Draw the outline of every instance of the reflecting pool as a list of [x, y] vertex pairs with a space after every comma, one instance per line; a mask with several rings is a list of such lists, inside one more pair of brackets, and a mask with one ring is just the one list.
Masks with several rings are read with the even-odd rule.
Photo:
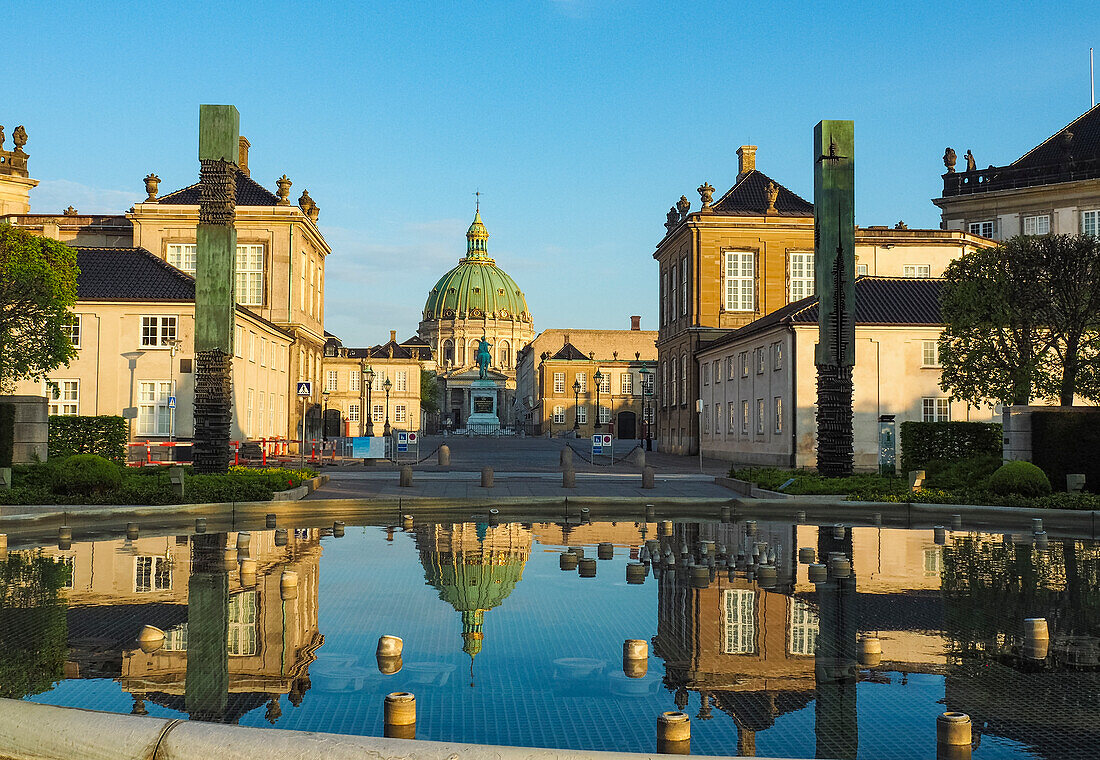
[[[848, 758], [935, 758], [937, 715], [950, 709], [973, 717], [973, 758], [1100, 758], [1100, 547], [1094, 542], [984, 533], [800, 524], [781, 521], [497, 523], [482, 517], [467, 522], [296, 528], [174, 535], [119, 536], [40, 547], [22, 546], [13, 538], [0, 567], [0, 696], [119, 712], [348, 734], [383, 735], [383, 695], [401, 690], [416, 694], [418, 739], [581, 749], [653, 752], [656, 715], [677, 708], [692, 716], [692, 754]], [[1026, 618], [1046, 618], [1050, 641], [1040, 648], [1021, 638]], [[383, 634], [403, 639], [401, 658], [376, 658], [376, 643]], [[648, 660], [623, 660], [626, 639], [647, 641]]]

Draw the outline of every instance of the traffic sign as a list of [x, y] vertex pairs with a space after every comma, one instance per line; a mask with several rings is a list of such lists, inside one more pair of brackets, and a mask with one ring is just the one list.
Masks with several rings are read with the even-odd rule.
[[172, 409], [176, 408], [176, 397], [173, 395], [168, 397], [168, 408]]
[[297, 381], [297, 396], [302, 397], [310, 397], [312, 394], [312, 385], [311, 381]]
[[415, 444], [417, 441], [417, 432], [408, 432], [408, 442], [411, 444]]
[[397, 449], [400, 454], [408, 451], [409, 437], [409, 433], [406, 431], [399, 431], [397, 438]]

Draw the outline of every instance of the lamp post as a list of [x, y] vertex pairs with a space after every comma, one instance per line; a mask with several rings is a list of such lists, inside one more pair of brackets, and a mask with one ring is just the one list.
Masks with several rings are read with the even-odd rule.
[[322, 440], [323, 446], [322, 451], [324, 450], [324, 446], [327, 442], [327, 404], [330, 392], [327, 387], [322, 391], [323, 401], [322, 424]]
[[596, 396], [597, 403], [595, 413], [594, 430], [600, 430], [602, 426], [600, 419], [600, 398], [601, 384], [604, 376], [598, 368], [594, 375], [595, 382], [597, 391]]
[[642, 390], [643, 400], [642, 404], [645, 445], [646, 451], [651, 451], [652, 447], [651, 426], [648, 413], [649, 407], [649, 402], [652, 395], [652, 388], [649, 381], [653, 374], [653, 371], [649, 369], [647, 364], [644, 363], [640, 371], [642, 386]]
[[134, 405], [134, 380], [137, 360], [144, 355], [144, 351], [124, 352], [120, 355], [128, 361], [128, 369], [130, 373], [129, 392], [129, 405], [124, 411], [124, 416], [128, 421], [129, 430], [128, 439], [133, 441], [133, 421], [137, 416], [137, 409]]
[[575, 395], [574, 420], [573, 431], [579, 431], [579, 401], [580, 385], [579, 380], [575, 379], [573, 386], [573, 388]]
[[373, 411], [371, 403], [371, 392], [376, 375], [370, 365], [365, 365], [365, 370], [364, 375], [366, 383], [366, 404], [367, 412], [365, 434], [368, 437], [373, 437]]
[[175, 417], [176, 406], [178, 405], [178, 395], [175, 388], [174, 373], [175, 363], [174, 358], [183, 340], [176, 338], [167, 340], [169, 348], [170, 362], [170, 392], [173, 402], [170, 406], [170, 411], [169, 442], [174, 441]]
[[386, 395], [386, 418], [384, 426], [384, 436], [387, 437], [391, 435], [390, 414], [390, 405], [389, 398], [392, 385], [391, 381], [388, 377], [382, 385]]

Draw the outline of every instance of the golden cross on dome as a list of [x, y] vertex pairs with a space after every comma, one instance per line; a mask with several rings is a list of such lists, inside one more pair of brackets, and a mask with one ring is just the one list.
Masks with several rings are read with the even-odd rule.
[[475, 202], [476, 208], [475, 210], [479, 211], [480, 192], [478, 188], [475, 192], [476, 200]]

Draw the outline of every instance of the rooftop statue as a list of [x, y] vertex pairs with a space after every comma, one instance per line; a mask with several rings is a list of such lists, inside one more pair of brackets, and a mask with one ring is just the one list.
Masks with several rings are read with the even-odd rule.
[[946, 147], [943, 159], [944, 164], [947, 169], [948, 173], [954, 173], [957, 160], [956, 152], [950, 147]]
[[976, 171], [976, 162], [972, 152], [968, 149], [964, 157], [966, 159], [967, 167], [968, 172], [972, 171]]

